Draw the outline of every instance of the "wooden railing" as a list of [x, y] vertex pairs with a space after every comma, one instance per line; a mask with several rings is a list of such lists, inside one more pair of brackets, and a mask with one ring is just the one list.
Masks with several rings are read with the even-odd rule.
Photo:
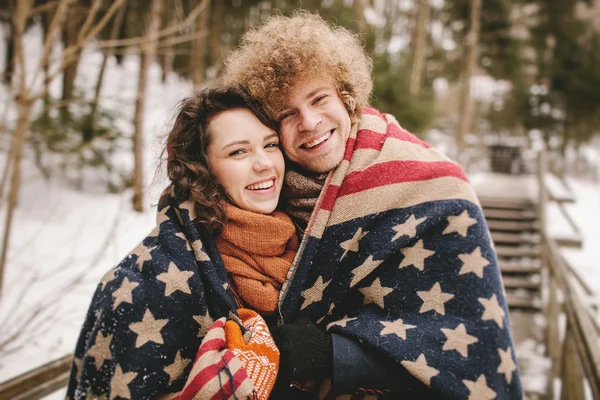
[[0, 400], [37, 400], [49, 394], [53, 393], [67, 385], [72, 359], [72, 355], [68, 355], [56, 360], [55, 360], [0, 384]]
[[[600, 399], [600, 328], [595, 315], [595, 304], [585, 300], [592, 297], [593, 293], [584, 280], [561, 254], [557, 241], [548, 235], [546, 220], [546, 206], [550, 198], [545, 178], [547, 173], [546, 152], [541, 150], [538, 162], [538, 180], [540, 191], [539, 208], [542, 242], [542, 262], [545, 267], [545, 276], [547, 291], [547, 299], [544, 311], [547, 323], [546, 340], [547, 354], [551, 361], [551, 366], [547, 388], [547, 399], [555, 399], [560, 389], [560, 399], [584, 400], [589, 398]], [[559, 207], [563, 206], [559, 201]]]

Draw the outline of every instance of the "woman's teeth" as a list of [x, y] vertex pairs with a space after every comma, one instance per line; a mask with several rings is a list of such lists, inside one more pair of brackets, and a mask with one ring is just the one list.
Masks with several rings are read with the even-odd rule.
[[268, 181], [256, 184], [248, 185], [246, 188], [250, 190], [258, 190], [267, 189], [273, 186], [274, 184], [274, 180], [270, 180]]
[[326, 133], [326, 134], [315, 140], [304, 144], [304, 148], [305, 147], [309, 149], [314, 147], [328, 139], [331, 136], [332, 132], [333, 131], [330, 131]]

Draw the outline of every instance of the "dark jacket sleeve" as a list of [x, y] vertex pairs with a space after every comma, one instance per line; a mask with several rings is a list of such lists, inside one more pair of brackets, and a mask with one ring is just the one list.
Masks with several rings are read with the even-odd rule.
[[333, 359], [333, 366], [332, 389], [336, 394], [364, 394], [383, 395], [388, 394], [392, 397], [399, 394], [408, 395], [419, 395], [421, 400], [430, 398], [429, 388], [413, 376], [401, 365], [380, 355], [374, 351], [342, 335], [332, 333]]

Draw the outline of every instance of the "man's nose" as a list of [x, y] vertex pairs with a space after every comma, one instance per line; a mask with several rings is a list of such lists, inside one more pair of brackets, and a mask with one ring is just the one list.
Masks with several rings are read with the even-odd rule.
[[320, 122], [321, 122], [321, 118], [320, 114], [309, 109], [308, 110], [304, 110], [300, 112], [300, 125], [299, 127], [301, 131], [314, 131], [317, 127]]
[[259, 151], [261, 152], [258, 152], [254, 161], [253, 168], [256, 172], [267, 170], [273, 167], [274, 164], [270, 157], [263, 151]]

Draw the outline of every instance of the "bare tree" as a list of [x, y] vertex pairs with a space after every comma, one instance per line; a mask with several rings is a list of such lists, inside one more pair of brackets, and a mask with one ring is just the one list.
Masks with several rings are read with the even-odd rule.
[[11, 176], [10, 181], [10, 188], [8, 197], [7, 212], [2, 248], [2, 253], [0, 257], [0, 291], [2, 286], [8, 246], [14, 211], [18, 198], [18, 191], [20, 183], [20, 163], [22, 155], [23, 147], [28, 129], [30, 124], [30, 117], [32, 104], [26, 82], [26, 78], [23, 49], [23, 37], [28, 19], [32, 9], [33, 0], [18, 1], [13, 19], [14, 23], [14, 40], [15, 72], [18, 73], [18, 80], [17, 85], [18, 95], [15, 101], [17, 102], [18, 114], [17, 124], [12, 136], [11, 151], [12, 157], [9, 158], [12, 165], [9, 167]]
[[191, 74], [194, 87], [194, 91], [196, 91], [205, 79], [206, 75], [207, 36], [202, 33], [207, 31], [209, 20], [210, 10], [206, 9], [199, 17], [196, 24], [196, 32], [197, 36], [193, 42], [193, 47], [191, 60], [192, 68]]
[[[17, 123], [12, 135], [10, 166], [10, 179], [3, 240], [0, 258], [0, 295], [2, 288], [4, 270], [6, 262], [13, 216], [18, 199], [20, 184], [20, 165], [24, 146], [31, 124], [32, 110], [34, 103], [46, 95], [47, 85], [43, 85], [41, 90], [34, 90], [38, 75], [46, 68], [47, 63], [50, 63], [50, 54], [54, 35], [60, 28], [62, 24], [71, 0], [63, 0], [49, 4], [56, 7], [53, 19], [49, 25], [47, 37], [45, 39], [42, 55], [28, 86], [28, 76], [25, 67], [25, 59], [23, 43], [26, 26], [31, 17], [40, 12], [41, 8], [46, 9], [49, 5], [43, 5], [34, 9], [32, 0], [21, 0], [16, 2], [16, 8], [13, 15], [14, 33], [15, 71], [17, 75], [15, 100], [17, 107]], [[75, 43], [65, 49], [59, 62], [49, 74], [47, 79], [51, 80], [60, 75], [74, 60], [73, 55], [78, 53], [108, 22], [119, 7], [123, 4], [124, 0], [115, 0], [98, 23], [93, 24], [95, 13], [89, 13]]]
[[211, 63], [212, 66], [215, 70], [215, 76], [218, 76], [223, 66], [222, 43], [223, 19], [224, 18], [225, 6], [224, 1], [217, 0], [213, 2], [212, 8], [211, 31], [210, 41]]
[[411, 95], [415, 95], [419, 93], [422, 85], [422, 78], [424, 66], [426, 41], [430, 10], [429, 0], [419, 0], [418, 5], [418, 15], [413, 37], [414, 41], [412, 59], [412, 64], [409, 91]]
[[[86, 15], [90, 12], [81, 0], [75, 0], [67, 7], [65, 19], [69, 22], [62, 25], [61, 33], [63, 43], [66, 48], [77, 43], [79, 34], [82, 30]], [[64, 70], [62, 80], [62, 101], [67, 101], [72, 99], [75, 86], [75, 80], [80, 59], [81, 53], [81, 49], [72, 53], [72, 61], [68, 64]], [[61, 112], [65, 118], [68, 116], [68, 106], [61, 108]], [[99, 6], [100, 1], [95, 0], [91, 12], [94, 12], [94, 5]]]
[[[110, 47], [105, 49], [103, 59], [98, 76], [95, 88], [94, 97], [91, 104], [90, 119], [89, 128], [90, 132], [84, 133], [83, 141], [86, 142], [91, 141], [93, 132], [96, 126], [99, 98], [107, 63], [114, 53], [114, 48]], [[121, 27], [124, 19], [126, 7], [124, 6], [120, 8], [113, 22], [109, 36], [109, 40], [113, 40], [117, 39]]]
[[478, 54], [478, 46], [480, 29], [481, 9], [481, 0], [471, 0], [470, 19], [470, 28], [466, 38], [467, 50], [465, 60], [465, 70], [462, 79], [460, 103], [459, 123], [457, 133], [457, 141], [458, 151], [461, 152], [464, 148], [465, 135], [469, 132], [472, 123], [473, 105], [470, 94], [471, 90], [471, 81], [477, 64]]
[[365, 33], [365, 32], [367, 25], [365, 17], [365, 10], [367, 1], [365, 0], [355, 0], [354, 3], [354, 12], [356, 16], [357, 20], [358, 30], [361, 33]]
[[143, 212], [143, 135], [144, 125], [143, 120], [149, 67], [154, 59], [156, 53], [158, 36], [160, 27], [161, 18], [164, 7], [164, 0], [152, 0], [151, 9], [148, 18], [145, 39], [141, 44], [141, 58], [134, 121], [135, 128], [134, 135], [134, 157], [133, 188], [134, 192], [133, 199], [133, 209], [139, 212]]

